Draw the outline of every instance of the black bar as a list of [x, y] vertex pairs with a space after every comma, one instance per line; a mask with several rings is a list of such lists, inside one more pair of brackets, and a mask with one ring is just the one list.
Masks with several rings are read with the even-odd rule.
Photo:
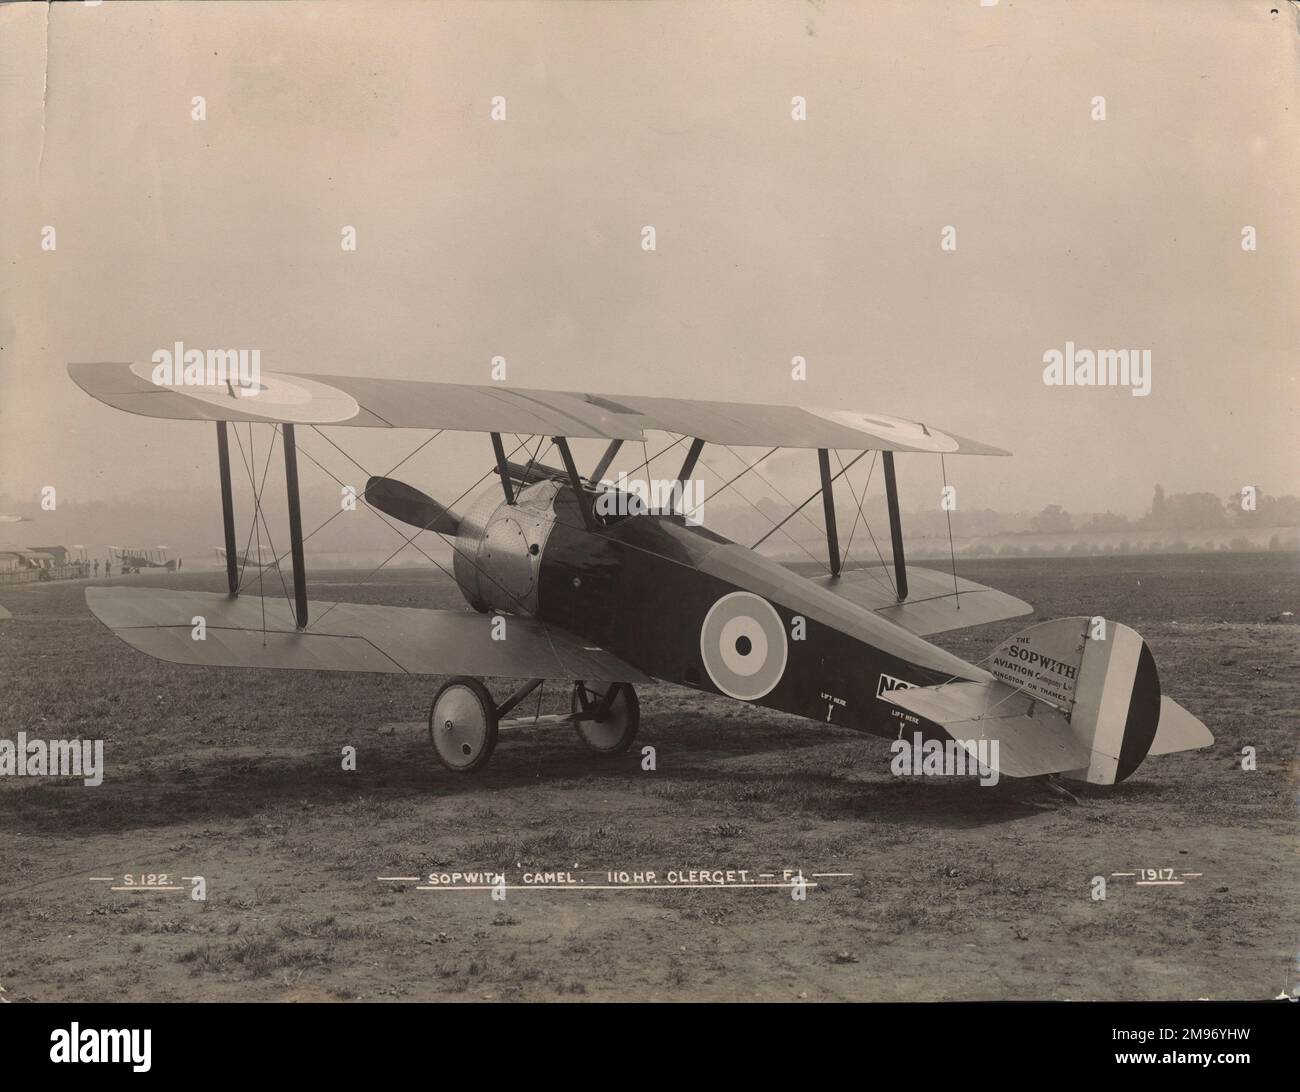
[[[1028, 1079], [1060, 1067], [1065, 1050], [1077, 1069], [1105, 1076], [1122, 1072], [1149, 1072], [1157, 1066], [1179, 1079], [1193, 1070], [1190, 1052], [1246, 1054], [1251, 1061], [1231, 1067], [1240, 1074], [1282, 1073], [1295, 1055], [1295, 1005], [1284, 1002], [1076, 1001], [963, 1001], [960, 1015], [973, 1042], [1005, 1037], [1009, 1016], [1017, 1021], [1017, 1049], [1003, 1064], [1009, 1076]], [[133, 1074], [131, 1063], [97, 1065], [84, 1073], [183, 1081], [192, 1076], [196, 1057], [203, 1057], [205, 1071], [222, 1084], [247, 1083], [247, 1058], [282, 1053], [287, 1041], [340, 1042], [349, 1037], [374, 1044], [393, 1030], [389, 1012], [378, 1005], [285, 1005], [272, 1021], [258, 1006], [121, 1001], [115, 1004], [44, 1001], [40, 1003], [6, 1006], [4, 1054], [13, 1069], [42, 1077], [79, 1072], [76, 1067], [59, 1064], [56, 1048], [67, 1042], [74, 1021], [83, 1030], [121, 1028], [150, 1029], [147, 1073]], [[347, 1051], [295, 1051], [292, 1062], [296, 1084], [374, 1082], [375, 1049]], [[871, 1001], [874, 1025], [888, 1041], [914, 1035], [918, 1017], [945, 1015], [938, 1007], [878, 999], [883, 989], [865, 982], [844, 987], [846, 1001]], [[1151, 1039], [1117, 1038], [1117, 1032], [1202, 1028], [1232, 1030], [1240, 1036], [1217, 1044]], [[951, 1049], [926, 1058], [928, 1069], [938, 1077], [959, 1079], [969, 1074], [969, 1057]], [[428, 1065], [415, 1053], [404, 1053], [386, 1061], [394, 1082], [422, 1076]], [[614, 967], [599, 981], [618, 1000], [633, 1000], [637, 993], [623, 967]], [[524, 1025], [515, 1039], [523, 1051], [543, 1050], [549, 1044], [539, 1025]], [[1119, 1060], [1128, 1054], [1154, 1053], [1155, 1064]], [[594, 960], [575, 961], [573, 977], [581, 981]], [[1011, 987], [987, 981], [985, 993], [1011, 993]], [[211, 1051], [213, 1041], [239, 1044], [238, 1050]], [[1048, 991], [1013, 979], [1022, 994]], [[667, 953], [654, 952], [653, 971], [667, 965]], [[1178, 1052], [1183, 1064], [1159, 1064], [1162, 1056]], [[416, 900], [411, 884], [396, 899]], [[666, 991], [668, 1000], [681, 1000], [677, 988]], [[711, 986], [705, 996], [722, 994], [721, 987]], [[332, 972], [345, 960], [339, 955]]]
[[308, 621], [308, 610], [300, 503], [294, 425], [285, 422], [283, 429], [287, 498], [297, 622], [298, 628], [305, 628]]
[[610, 443], [590, 476], [589, 480], [595, 483], [599, 482], [609, 468], [623, 443], [622, 439], [615, 439]]
[[841, 569], [841, 561], [838, 543], [838, 536], [828, 449], [818, 449], [818, 454], [827, 542], [832, 576], [839, 576]]
[[586, 494], [582, 480], [578, 473], [565, 437], [559, 436], [553, 438], [554, 443], [559, 451], [575, 495], [575, 499], [581, 512], [585, 527], [590, 531], [596, 529], [594, 517], [591, 511], [590, 500]]
[[228, 588], [231, 595], [238, 595], [239, 573], [234, 521], [232, 485], [229, 456], [227, 425], [224, 421], [216, 421], [219, 459], [219, 464]]
[[905, 560], [894, 464], [892, 451], [883, 451], [882, 456], [887, 503], [890, 522], [892, 547], [895, 571], [898, 601], [907, 599], [908, 589]]
[[502, 441], [500, 433], [492, 432], [491, 437], [496, 459], [498, 473], [500, 478], [507, 505], [515, 505], [515, 496]]

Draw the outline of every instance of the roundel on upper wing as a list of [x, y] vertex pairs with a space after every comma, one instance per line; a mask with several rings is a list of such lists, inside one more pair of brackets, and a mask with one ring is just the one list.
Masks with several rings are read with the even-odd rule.
[[[262, 373], [259, 381], [248, 388], [247, 394], [234, 383], [178, 382], [157, 385], [162, 389], [185, 395], [224, 409], [235, 409], [242, 413], [275, 421], [309, 424], [341, 423], [356, 416], [360, 408], [355, 399], [344, 391], [319, 381], [277, 373]], [[132, 364], [130, 370], [140, 378], [153, 382], [153, 364], [138, 362]]]
[[866, 432], [887, 441], [899, 443], [925, 451], [948, 453], [959, 450], [959, 442], [946, 434], [917, 422], [881, 415], [854, 411], [803, 407], [807, 412], [855, 431]]
[[766, 695], [780, 682], [785, 670], [788, 653], [787, 636], [779, 614], [767, 600], [750, 592], [738, 591], [723, 596], [713, 604], [703, 622], [700, 634], [700, 652], [711, 682], [724, 694], [742, 700], [755, 700]]

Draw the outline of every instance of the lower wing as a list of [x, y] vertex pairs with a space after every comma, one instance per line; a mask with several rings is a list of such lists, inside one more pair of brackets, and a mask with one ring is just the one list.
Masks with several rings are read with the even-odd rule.
[[284, 601], [181, 590], [99, 587], [86, 590], [86, 601], [93, 614], [127, 644], [144, 653], [174, 663], [224, 667], [492, 676], [599, 681], [648, 682], [650, 677], [611, 654], [566, 631], [530, 618], [502, 616], [499, 623], [491, 616], [470, 612], [312, 601], [313, 622], [303, 631], [295, 628], [293, 612]]
[[987, 586], [937, 570], [908, 565], [909, 599], [898, 603], [888, 570], [881, 566], [847, 571], [836, 577], [826, 576], [812, 577], [812, 581], [839, 596], [886, 618], [914, 634], [923, 637], [967, 627], [987, 624], [1033, 613], [1034, 609], [1029, 603]]

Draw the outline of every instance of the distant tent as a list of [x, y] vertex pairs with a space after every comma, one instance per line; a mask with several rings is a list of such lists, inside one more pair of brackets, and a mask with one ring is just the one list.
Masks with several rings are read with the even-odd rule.
[[49, 555], [58, 565], [64, 565], [68, 563], [69, 559], [69, 551], [67, 547], [59, 545], [55, 546], [35, 546], [32, 549]]

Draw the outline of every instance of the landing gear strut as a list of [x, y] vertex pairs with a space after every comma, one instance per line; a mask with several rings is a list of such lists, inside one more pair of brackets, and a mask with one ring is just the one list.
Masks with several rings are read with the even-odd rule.
[[610, 756], [624, 753], [635, 738], [639, 725], [639, 703], [633, 687], [626, 683], [613, 683], [602, 691], [591, 689], [579, 680], [574, 686], [572, 705], [576, 730], [579, 737], [588, 748], [597, 754]]
[[499, 706], [481, 679], [460, 675], [447, 681], [435, 694], [429, 712], [429, 735], [436, 757], [446, 769], [458, 773], [474, 773], [490, 760], [500, 731], [553, 724], [573, 723], [583, 744], [597, 755], [612, 756], [624, 753], [635, 738], [639, 725], [639, 703], [633, 686], [627, 683], [593, 684], [574, 682], [570, 713], [503, 719], [544, 681], [540, 679], [527, 680]]

